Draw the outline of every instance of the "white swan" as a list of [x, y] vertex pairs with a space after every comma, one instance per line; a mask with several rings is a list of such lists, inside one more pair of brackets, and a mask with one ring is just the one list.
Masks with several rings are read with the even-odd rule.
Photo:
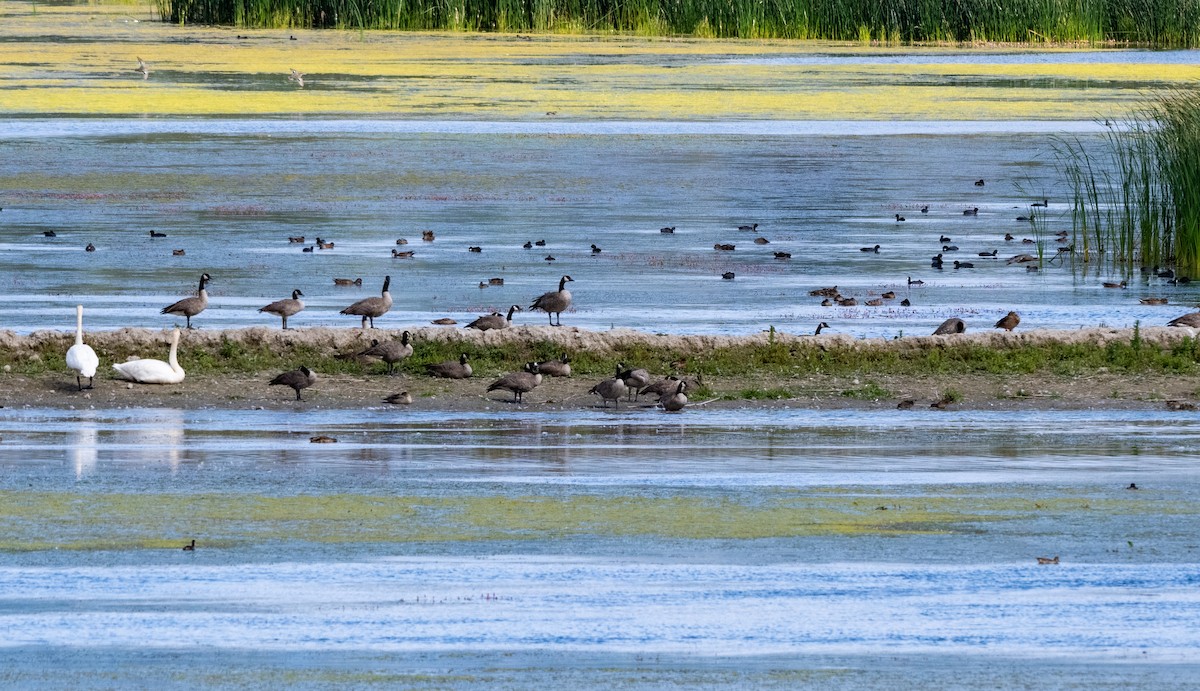
[[179, 365], [177, 361], [177, 348], [180, 337], [180, 329], [174, 328], [167, 362], [151, 359], [140, 359], [122, 363], [112, 364], [119, 378], [140, 383], [151, 384], [174, 384], [181, 383], [185, 377], [185, 372]]
[[80, 391], [84, 390], [81, 381], [82, 376], [89, 378], [88, 390], [93, 388], [93, 379], [98, 367], [99, 361], [95, 351], [88, 345], [83, 342], [83, 306], [78, 304], [76, 309], [77, 317], [77, 323], [75, 343], [66, 353], [66, 363], [69, 368], [77, 372], [77, 384]]

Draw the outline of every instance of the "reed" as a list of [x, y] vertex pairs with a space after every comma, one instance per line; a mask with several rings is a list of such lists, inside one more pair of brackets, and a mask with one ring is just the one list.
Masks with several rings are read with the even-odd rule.
[[1053, 42], [1113, 42], [1166, 47], [1191, 47], [1200, 44], [1200, 3], [1190, 0], [960, 0], [951, 3], [940, 0], [154, 0], [163, 19], [175, 23], [228, 24], [243, 26], [568, 33], [619, 33], [741, 38], [791, 38], [892, 43], [983, 41], [1030, 43]]
[[1057, 158], [1073, 194], [1072, 213], [1077, 257], [1084, 264], [1107, 263], [1129, 275], [1137, 268], [1172, 267], [1182, 275], [1200, 276], [1200, 94], [1179, 89], [1158, 96], [1121, 126], [1109, 128], [1098, 147], [1088, 148], [1078, 139], [1061, 139], [1054, 145]]

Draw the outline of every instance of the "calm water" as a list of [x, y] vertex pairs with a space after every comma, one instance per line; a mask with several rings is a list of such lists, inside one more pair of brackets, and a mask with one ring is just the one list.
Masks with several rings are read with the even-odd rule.
[[[334, 652], [369, 660], [368, 669], [470, 673], [435, 686], [487, 686], [478, 675], [509, 655], [517, 685], [543, 678], [604, 683], [610, 673], [654, 662], [652, 679], [704, 685], [702, 673], [741, 674], [741, 684], [763, 685], [771, 675], [834, 667], [893, 671], [853, 685], [892, 686], [915, 669], [935, 675], [974, 669], [965, 685], [1009, 686], [1004, 669], [1040, 670], [1049, 687], [1132, 675], [1150, 688], [1194, 678], [1194, 651], [1200, 644], [1197, 485], [1192, 456], [1200, 429], [1196, 418], [1156, 412], [1056, 412], [1053, 426], [1033, 413], [750, 411], [732, 423], [725, 412], [698, 409], [676, 417], [649, 411], [446, 414], [386, 411], [4, 410], [0, 411], [0, 481], [6, 540], [63, 545], [64, 549], [0, 550], [0, 657], [12, 662], [9, 680], [36, 682], [41, 664], [55, 664], [83, 686], [95, 684], [73, 660], [81, 652], [126, 684], [164, 664], [197, 684], [246, 683], [238, 674], [278, 668], [293, 674], [335, 675]], [[547, 530], [534, 515], [510, 525], [501, 513], [460, 537], [403, 537], [420, 526], [447, 530], [467, 519], [454, 510], [480, 502], [493, 506], [546, 502], [580, 511], [600, 505], [719, 505], [726, 514], [811, 502], [802, 515], [819, 524], [830, 506], [905, 513], [898, 532], [826, 530], [754, 539], [690, 538], [668, 525], [626, 534], [621, 512], [586, 514]], [[414, 506], [441, 506], [434, 514], [355, 518], [357, 528], [330, 521], [309, 539], [304, 516], [331, 501], [358, 496], [368, 505], [398, 496]], [[906, 530], [932, 510], [962, 514], [936, 530]], [[305, 502], [306, 510], [275, 515], [264, 501]], [[160, 497], [161, 507], [139, 512], [121, 503], [139, 497]], [[223, 674], [204, 668], [213, 650], [234, 660]], [[1060, 566], [1037, 566], [1033, 556], [1062, 555]], [[336, 445], [309, 444], [309, 434], [336, 435]], [[146, 537], [167, 539], [161, 548], [135, 546]], [[194, 535], [201, 547], [193, 554], [177, 548]], [[1087, 665], [1119, 663], [1120, 672]], [[88, 539], [113, 546], [88, 549]]]
[[[1019, 240], [1040, 238], [1053, 256], [1052, 232], [1071, 227], [1050, 149], [1050, 130], [1094, 137], [1092, 123], [508, 123], [129, 121], [13, 121], [0, 145], [0, 269], [0, 329], [70, 328], [73, 304], [85, 303], [89, 328], [164, 327], [175, 322], [158, 309], [193, 291], [200, 272], [212, 273], [212, 304], [196, 325], [209, 328], [276, 324], [255, 309], [300, 288], [309, 306], [292, 325], [357, 325], [337, 310], [378, 291], [385, 273], [393, 276], [394, 308], [379, 324], [395, 328], [523, 305], [570, 273], [577, 306], [564, 323], [591, 328], [626, 326], [662, 332], [748, 333], [770, 327], [804, 333], [823, 320], [840, 332], [869, 336], [924, 333], [949, 316], [964, 316], [971, 328], [984, 328], [1013, 308], [1030, 327], [1163, 324], [1185, 308], [1141, 306], [1136, 298], [1153, 295], [1190, 306], [1200, 288], [1167, 286], [1161, 279], [1134, 280], [1128, 291], [1103, 289], [1111, 274], [1083, 274], [1055, 264], [1033, 275], [1003, 258], [1035, 250]], [[832, 284], [861, 300], [891, 289], [898, 297], [882, 307], [821, 308], [808, 290]], [[929, 268], [945, 234], [975, 269]], [[1041, 197], [1051, 198], [1039, 231], [1016, 219]], [[288, 236], [334, 240], [336, 248], [304, 255]], [[391, 259], [398, 237], [408, 238], [415, 259]], [[364, 278], [362, 289], [334, 288], [333, 277]], [[480, 280], [504, 277], [504, 287], [478, 288]], [[517, 322], [541, 324], [545, 316], [525, 314]], [[735, 243], [735, 252], [715, 252], [714, 243]], [[435, 242], [421, 242], [422, 229], [435, 230]], [[522, 243], [545, 239], [546, 246], [525, 250]], [[909, 292], [908, 275], [926, 284]], [[980, 208], [977, 218], [961, 215], [968, 206]], [[776, 260], [773, 251], [791, 252], [792, 260]], [[975, 256], [996, 249], [999, 260]], [[879, 243], [880, 254], [858, 251]], [[758, 222], [756, 233], [736, 228]]]

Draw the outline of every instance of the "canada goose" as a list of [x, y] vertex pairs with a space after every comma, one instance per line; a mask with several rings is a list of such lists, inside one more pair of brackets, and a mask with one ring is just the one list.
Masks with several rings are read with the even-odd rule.
[[963, 213], [964, 216], [977, 216], [979, 211], [978, 207], [972, 207], [974, 208], [964, 210]]
[[509, 309], [506, 317], [496, 313], [489, 315], [479, 317], [463, 328], [471, 328], [483, 331], [508, 328], [512, 323], [512, 316], [515, 311], [522, 311], [518, 305], [511, 305]]
[[193, 538], [188, 545], [187, 544], [182, 547], [182, 551], [195, 551], [196, 542]]
[[94, 376], [97, 370], [99, 362], [98, 358], [93, 348], [83, 342], [83, 305], [77, 305], [76, 310], [77, 320], [75, 342], [66, 353], [65, 360], [68, 367], [77, 372], [77, 385], [80, 391], [84, 390], [81, 381], [82, 377], [89, 378], [88, 390], [94, 388], [93, 384]]
[[894, 217], [896, 222], [902, 222], [906, 221], [905, 217], [904, 217], [899, 214], [895, 214]]
[[412, 403], [413, 399], [411, 395], [408, 391], [403, 391], [403, 392], [392, 394], [386, 397], [384, 401], [390, 404], [397, 404], [408, 405]]
[[950, 244], [946, 245], [943, 245], [942, 250], [944, 252], [949, 252], [958, 251], [959, 247], [957, 245]]
[[942, 323], [933, 333], [933, 335], [944, 335], [965, 333], [966, 329], [965, 322], [959, 318], [949, 318]]
[[410, 331], [404, 330], [399, 341], [394, 339], [380, 343], [373, 341], [372, 346], [359, 353], [359, 357], [378, 357], [388, 366], [387, 374], [393, 375], [395, 364], [412, 355], [413, 349], [410, 343]]
[[986, 185], [984, 179], [979, 179], [974, 182], [974, 185], [978, 187], [982, 187]]
[[685, 381], [679, 381], [677, 386], [674, 392], [662, 395], [659, 400], [660, 405], [668, 412], [677, 412], [682, 410], [686, 405], [688, 401], [685, 391], [687, 385]]
[[735, 279], [735, 273], [731, 271], [722, 273], [722, 279], [727, 280], [731, 280]]
[[492, 286], [504, 286], [504, 278], [496, 278], [489, 278], [487, 282]]
[[1021, 244], [1036, 244], [1036, 241], [1032, 239], [1028, 238], [1023, 238], [1021, 242], [1023, 243]]
[[560, 280], [558, 290], [545, 293], [535, 299], [529, 309], [536, 309], [545, 311], [548, 315], [551, 326], [556, 326], [553, 315], [558, 313], [558, 326], [561, 326], [561, 313], [570, 307], [572, 300], [572, 294], [565, 289], [565, 283], [574, 281], [569, 275], [563, 275]]
[[404, 251], [400, 251], [392, 248], [391, 255], [394, 258], [412, 258], [416, 255], [414, 250]]
[[606, 407], [609, 400], [614, 401], [616, 407], [619, 408], [619, 401], [627, 392], [627, 385], [621, 371], [623, 365], [618, 365], [614, 377], [603, 380], [588, 390], [588, 394], [596, 394], [600, 396], [602, 400], [602, 407]]
[[660, 233], [667, 234], [673, 234], [677, 228], [673, 226], [671, 227], [664, 227], [660, 228]]
[[820, 288], [810, 291], [809, 295], [812, 296], [831, 297], [830, 298], [838, 296], [839, 292], [837, 286], [828, 287]]
[[531, 241], [527, 241], [521, 246], [525, 249], [532, 249], [533, 246]]
[[860, 248], [860, 252], [875, 253], [879, 253], [881, 245], [876, 244], [872, 247], [864, 247]]
[[939, 243], [944, 244], [951, 243], [953, 239], [949, 237], [942, 234], [939, 238]]
[[506, 390], [512, 392], [514, 396], [513, 403], [523, 403], [523, 394], [532, 390], [540, 384], [543, 378], [539, 370], [540, 362], [531, 362], [526, 365], [523, 371], [510, 373], [495, 381], [487, 388], [487, 392], [498, 390]]
[[977, 256], [982, 257], [997, 257], [998, 253], [998, 250], [993, 250], [990, 252], [981, 252], [977, 253]]
[[883, 299], [894, 299], [896, 296], [893, 291], [886, 291], [879, 296]]
[[555, 377], [571, 377], [571, 369], [569, 357], [564, 352], [558, 360], [553, 360], [539, 364], [539, 372], [546, 376]]
[[867, 306], [872, 306], [874, 307], [883, 305], [883, 300], [880, 298], [875, 298], [873, 299], [867, 299], [864, 304]]
[[644, 395], [648, 394], [658, 397], [672, 393], [677, 390], [677, 385], [681, 380], [677, 377], [673, 375], [649, 384], [645, 386], [638, 391], [639, 395]]
[[289, 236], [288, 239], [289, 243], [302, 244], [306, 241], [305, 236]]
[[618, 368], [619, 372], [618, 376], [622, 378], [629, 389], [630, 398], [636, 398], [638, 395], [638, 390], [649, 382], [650, 376], [647, 370], [639, 368], [627, 368], [625, 363], [619, 363]]
[[482, 251], [482, 247], [478, 246], [469, 246], [468, 251], [472, 253], [481, 253]]
[[821, 335], [822, 329], [831, 328], [826, 322], [822, 321], [817, 326], [815, 330], [814, 335]]
[[298, 289], [294, 289], [290, 299], [283, 299], [270, 303], [257, 311], [261, 313], [263, 312], [279, 316], [282, 320], [282, 330], [288, 330], [287, 321], [288, 317], [293, 316], [305, 308], [304, 302], [299, 299], [304, 294]]
[[185, 256], [186, 253], [184, 249], [173, 249], [172, 251], [172, 255], [175, 256]]
[[900, 305], [906, 307], [911, 306], [911, 301], [907, 298], [906, 298], [901, 301]]
[[296, 83], [302, 89], [304, 85], [304, 79], [305, 73], [302, 73], [293, 68], [289, 68], [290, 70], [290, 74], [287, 79]]
[[792, 257], [791, 253], [779, 251], [773, 252], [775, 259], [785, 259], [783, 260], [789, 259]]
[[390, 276], [385, 277], [380, 297], [365, 298], [354, 303], [340, 312], [342, 314], [362, 317], [362, 328], [367, 328], [368, 319], [370, 322], [370, 328], [375, 328], [373, 322], [374, 318], [381, 317], [389, 311], [392, 305], [392, 299], [389, 292]]
[[760, 245], [770, 244], [770, 242], [767, 238], [763, 237], [756, 237], [753, 242]]
[[922, 279], [913, 280], [910, 275], [907, 279], [907, 285], [912, 286], [921, 286], [925, 284]]
[[297, 369], [280, 374], [270, 381], [268, 385], [279, 385], [291, 387], [295, 392], [297, 401], [303, 400], [301, 396], [301, 390], [310, 387], [316, 383], [316, 375], [304, 365]]
[[929, 206], [928, 205], [924, 205], [920, 208], [920, 212], [924, 214], [927, 214], [929, 210]]
[[1006, 264], [1023, 263], [1036, 262], [1037, 258], [1029, 254], [1018, 254], [1006, 260]]
[[52, 238], [53, 237], [57, 237], [56, 232], [52, 230], [46, 230], [42, 233], [44, 237]]
[[995, 323], [993, 328], [999, 328], [1007, 331], [1011, 331], [1020, 323], [1020, 317], [1016, 312], [1010, 311], [1007, 315], [1003, 317]]
[[111, 365], [117, 374], [118, 378], [145, 384], [176, 384], [182, 382], [186, 374], [177, 362], [177, 350], [180, 337], [180, 329], [174, 328], [167, 361], [152, 359], [138, 359]]
[[1103, 282], [1101, 286], [1105, 288], [1116, 289], [1125, 289], [1127, 286], [1127, 282], [1123, 280], [1120, 282]]
[[85, 248], [85, 252], [95, 252], [96, 250], [95, 246], [91, 243], [88, 243]]
[[343, 278], [333, 278], [333, 282], [335, 286], [362, 286], [362, 278], [351, 279]]
[[480, 283], [479, 281], [478, 287], [481, 289], [485, 289], [488, 287], [486, 282], [481, 281]]
[[714, 244], [714, 249], [720, 251], [735, 251], [736, 245], [734, 244], [722, 243]]
[[146, 63], [140, 57], [136, 57], [138, 65], [134, 71], [141, 73], [143, 80], [149, 79], [148, 78], [150, 71]]
[[164, 233], [151, 230], [148, 235], [152, 238], [164, 238], [168, 236]]
[[1168, 326], [1184, 326], [1194, 328], [1200, 328], [1200, 312], [1195, 312], [1183, 315], [1168, 322]]
[[535, 246], [542, 247], [546, 246], [546, 242], [544, 239], [540, 239], [534, 243]]
[[593, 243], [592, 245], [591, 243], [591, 253], [594, 254], [598, 254], [602, 252], [602, 248], [599, 247]]
[[206, 290], [206, 284], [212, 279], [208, 273], [204, 273], [200, 276], [198, 295], [182, 299], [161, 310], [159, 314], [170, 314], [178, 316], [185, 316], [187, 321], [186, 328], [191, 329], [190, 319], [204, 311], [208, 305], [208, 296]]
[[456, 325], [457, 321], [455, 319], [446, 317], [448, 318], [441, 318], [431, 321], [432, 324], [439, 325]]
[[471, 366], [468, 362], [468, 357], [464, 352], [457, 361], [447, 361], [439, 363], [426, 365], [426, 372], [431, 376], [454, 379], [460, 379], [471, 378], [473, 371]]
[[964, 262], [954, 261], [954, 268], [957, 269], [975, 268], [973, 263], [969, 262]]
[[755, 231], [759, 225], [758, 223], [754, 223], [749, 225], [742, 225], [738, 226], [738, 231]]
[[901, 410], [905, 410], [913, 408], [915, 404], [915, 399], [904, 399], [897, 404], [896, 408]]
[[1059, 564], [1061, 559], [1057, 555], [1051, 558], [1043, 557], [1037, 557], [1036, 560], [1039, 565], [1044, 565]]

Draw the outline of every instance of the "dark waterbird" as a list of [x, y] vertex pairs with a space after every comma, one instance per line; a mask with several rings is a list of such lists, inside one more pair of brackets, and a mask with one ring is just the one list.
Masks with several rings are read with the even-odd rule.
[[287, 386], [291, 388], [295, 391], [297, 401], [302, 401], [301, 390], [311, 387], [316, 381], [316, 375], [304, 365], [297, 369], [282, 373], [270, 381], [269, 385], [276, 385]]

